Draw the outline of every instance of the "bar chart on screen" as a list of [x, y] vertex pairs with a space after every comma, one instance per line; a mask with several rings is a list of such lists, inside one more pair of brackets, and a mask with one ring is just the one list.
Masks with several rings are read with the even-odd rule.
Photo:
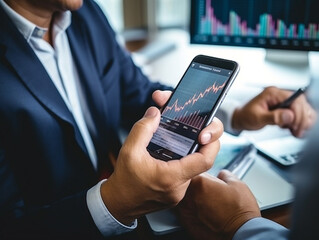
[[272, 48], [302, 50], [319, 50], [319, 15], [316, 13], [319, 6], [319, 1], [315, 0], [239, 0], [226, 0], [222, 1], [210, 0], [192, 0], [193, 5], [191, 36], [191, 42], [198, 43], [206, 43], [225, 45], [246, 46], [255, 47]]
[[223, 35], [235, 36], [236, 35], [240, 36], [263, 37], [295, 38], [304, 39], [319, 39], [318, 24], [309, 22], [306, 26], [304, 23], [293, 23], [287, 24], [284, 20], [279, 18], [275, 18], [271, 15], [260, 11], [260, 15], [256, 17], [256, 22], [249, 27], [248, 25], [248, 21], [244, 19], [240, 16], [234, 10], [229, 10], [228, 20], [228, 24], [223, 24], [221, 20], [215, 15], [215, 11], [212, 4], [215, 1], [207, 0], [206, 3], [206, 13], [200, 21], [200, 31], [202, 34]]

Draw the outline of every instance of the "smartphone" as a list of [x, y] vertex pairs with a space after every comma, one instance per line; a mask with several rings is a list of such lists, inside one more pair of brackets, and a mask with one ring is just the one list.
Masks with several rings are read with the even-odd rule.
[[167, 161], [181, 158], [196, 151], [198, 147], [198, 136], [201, 130], [211, 122], [214, 116], [225, 97], [228, 91], [239, 71], [239, 67], [237, 63], [233, 61], [202, 55], [197, 55], [191, 62], [167, 103], [163, 107], [161, 113], [161, 118], [159, 126], [152, 138], [147, 148], [150, 154], [155, 158]]

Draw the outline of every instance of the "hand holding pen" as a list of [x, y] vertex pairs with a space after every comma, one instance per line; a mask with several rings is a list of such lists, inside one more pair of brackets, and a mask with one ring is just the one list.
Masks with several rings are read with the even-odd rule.
[[307, 88], [305, 86], [304, 88], [300, 88], [296, 91], [288, 98], [282, 102], [273, 106], [271, 106], [270, 105], [269, 110], [274, 110], [280, 108], [289, 108], [294, 101], [302, 94], [305, 93]]
[[273, 106], [270, 106], [269, 109], [271, 111], [278, 109], [284, 109], [291, 108], [294, 114], [294, 120], [290, 126], [289, 125], [287, 126], [291, 131], [294, 136], [299, 137], [303, 137], [304, 135], [305, 130], [309, 129], [313, 124], [316, 118], [316, 114], [315, 112], [309, 104], [306, 99], [306, 97], [304, 101], [301, 100], [300, 102], [304, 102], [303, 105], [298, 104], [297, 106], [293, 107], [292, 106], [292, 105], [300, 96], [306, 92], [307, 88], [308, 87], [303, 87], [294, 92], [291, 96], [287, 98], [283, 101]]
[[[269, 125], [276, 125], [282, 128], [288, 128], [295, 137], [302, 137], [305, 131], [311, 127], [315, 121], [316, 117], [316, 112], [308, 102], [303, 93], [307, 90], [305, 89], [299, 89], [293, 94], [289, 91], [275, 87], [267, 87], [262, 92], [242, 106], [235, 109], [232, 119], [232, 128], [237, 131], [248, 130], [257, 130]], [[274, 105], [274, 102], [279, 104]]]

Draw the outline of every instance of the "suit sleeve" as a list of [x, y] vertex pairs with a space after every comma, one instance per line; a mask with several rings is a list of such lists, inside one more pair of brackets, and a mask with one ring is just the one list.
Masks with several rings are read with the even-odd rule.
[[0, 200], [1, 207], [0, 224], [0, 239], [64, 239], [70, 237], [89, 237], [92, 239], [98, 239], [101, 235], [94, 223], [87, 207], [86, 198], [87, 191], [80, 192], [71, 196], [49, 204], [40, 206], [31, 206], [24, 202], [23, 195], [19, 190], [9, 165], [6, 161], [3, 150], [0, 150]]
[[65, 239], [71, 237], [90, 237], [90, 239], [98, 239], [102, 236], [95, 225], [88, 209], [86, 199], [87, 191], [79, 192], [73, 195], [45, 205], [40, 205], [28, 204], [23, 197], [24, 193], [20, 189], [10, 165], [4, 149], [2, 146], [0, 138], [0, 239]]
[[263, 218], [255, 218], [250, 220], [240, 227], [233, 237], [233, 240], [262, 240], [266, 239], [287, 240], [288, 238], [289, 230], [280, 225], [267, 219]]

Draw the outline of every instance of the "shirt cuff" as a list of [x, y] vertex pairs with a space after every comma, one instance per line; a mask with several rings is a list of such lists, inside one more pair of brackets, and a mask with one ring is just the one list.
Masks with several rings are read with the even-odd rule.
[[93, 219], [97, 227], [103, 236], [105, 237], [122, 234], [134, 230], [137, 226], [137, 220], [134, 221], [131, 226], [124, 225], [115, 219], [108, 210], [103, 201], [101, 196], [100, 189], [102, 183], [107, 180], [102, 180], [92, 188], [88, 190], [86, 199], [88, 208]]
[[232, 117], [235, 110], [237, 108], [241, 105], [240, 104], [238, 101], [232, 100], [225, 100], [222, 104], [218, 111], [217, 110], [216, 117], [219, 118], [221, 120], [224, 126], [225, 131], [233, 135], [238, 135], [242, 132], [232, 128], [232, 123], [231, 125], [232, 119]]
[[235, 234], [232, 240], [239, 240], [246, 239], [244, 240], [257, 239], [267, 239], [286, 240], [288, 237], [289, 230], [281, 225], [278, 224], [272, 221], [265, 218], [259, 217], [252, 219], [248, 221], [239, 228]]

